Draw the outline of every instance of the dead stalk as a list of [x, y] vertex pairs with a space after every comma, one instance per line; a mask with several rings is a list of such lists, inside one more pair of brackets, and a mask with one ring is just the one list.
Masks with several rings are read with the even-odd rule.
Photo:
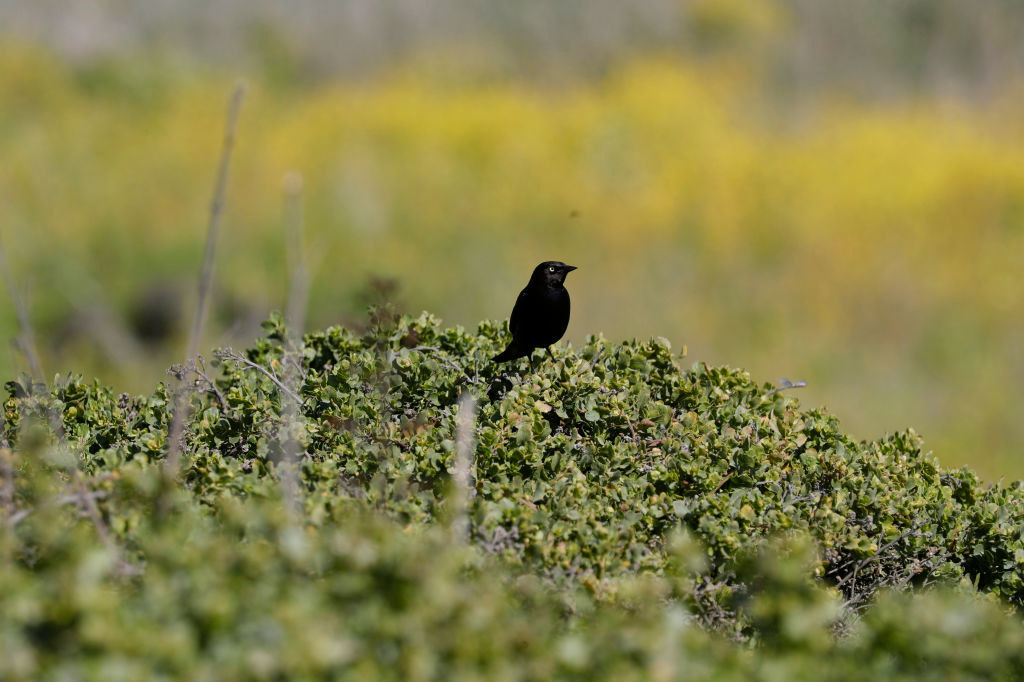
[[474, 436], [476, 412], [476, 400], [468, 391], [460, 395], [456, 424], [456, 454], [453, 471], [453, 483], [451, 495], [451, 531], [454, 542], [464, 543], [469, 541], [470, 529], [468, 510], [473, 483], [472, 471], [474, 463]]
[[[222, 220], [228, 176], [240, 109], [246, 89], [245, 83], [240, 81], [236, 85], [229, 103], [223, 139], [219, 166], [210, 207], [208, 229], [199, 280], [197, 305], [188, 341], [186, 362], [195, 356], [202, 338], [208, 311], [218, 237]], [[172, 479], [177, 477], [180, 465], [181, 442], [189, 404], [179, 383], [172, 397], [173, 411], [168, 435], [167, 454], [164, 466], [165, 475]]]
[[13, 454], [4, 438], [4, 443], [0, 447], [0, 511], [5, 515], [9, 516], [14, 513], [15, 505], [15, 486], [14, 481], [15, 469], [13, 459]]
[[217, 357], [223, 361], [232, 361], [258, 371], [274, 383], [281, 392], [288, 398], [297, 403], [301, 403], [301, 399], [298, 394], [291, 389], [287, 384], [272, 371], [261, 365], [252, 361], [238, 353], [229, 347], [216, 351]]
[[0, 269], [16, 314], [19, 330], [19, 334], [17, 338], [17, 345], [27, 360], [31, 374], [35, 380], [42, 381], [43, 375], [35, 344], [35, 337], [30, 317], [14, 283], [5, 248], [0, 242]]
[[802, 388], [807, 386], [807, 381], [803, 380], [792, 381], [787, 378], [781, 378], [779, 381], [779, 386], [767, 392], [765, 395], [770, 396], [785, 390], [796, 388]]
[[240, 81], [236, 85], [230, 100], [224, 132], [219, 166], [210, 207], [208, 231], [200, 275], [198, 293], [198, 303], [189, 337], [187, 358], [193, 357], [197, 352], [202, 339], [209, 306], [209, 297], [212, 284], [218, 237], [222, 220], [227, 183], [240, 110], [246, 89], [245, 83]]
[[[308, 295], [309, 279], [303, 244], [302, 203], [302, 176], [294, 171], [287, 174], [284, 178], [286, 250], [289, 255], [289, 290], [285, 313], [287, 336], [282, 364], [282, 380], [274, 382], [282, 389], [281, 402], [282, 418], [277, 437], [281, 453], [280, 472], [280, 483], [283, 495], [290, 509], [295, 513], [300, 512], [299, 486], [300, 464], [302, 455], [300, 435], [296, 433], [289, 434], [289, 429], [297, 429], [301, 434], [304, 423], [301, 406], [301, 368], [303, 348], [303, 333]], [[287, 361], [290, 354], [293, 361]]]
[[[17, 318], [19, 329], [18, 345], [28, 361], [34, 381], [44, 383], [42, 370], [35, 344], [35, 336], [31, 320], [14, 283], [5, 250], [0, 243], [0, 266]], [[100, 512], [94, 496], [89, 490], [81, 471], [76, 456], [76, 462], [70, 471], [72, 487], [76, 490], [75, 498], [90, 518], [102, 542], [109, 548], [120, 556], [120, 551], [115, 545], [111, 533]], [[9, 462], [10, 451], [5, 449], [2, 466], [3, 488], [2, 496], [5, 508], [13, 508], [13, 484], [14, 471]], [[57, 441], [56, 447], [71, 451], [61, 419], [61, 415], [53, 411], [49, 405], [44, 405], [46, 415]], [[34, 382], [29, 391], [36, 391]], [[4, 434], [4, 443], [6, 446], [6, 434]]]

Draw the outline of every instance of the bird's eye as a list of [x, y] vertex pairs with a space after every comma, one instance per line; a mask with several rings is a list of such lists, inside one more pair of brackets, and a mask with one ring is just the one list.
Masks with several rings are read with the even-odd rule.
[[556, 270], [557, 269], [553, 266], [550, 266], [548, 271], [554, 273]]

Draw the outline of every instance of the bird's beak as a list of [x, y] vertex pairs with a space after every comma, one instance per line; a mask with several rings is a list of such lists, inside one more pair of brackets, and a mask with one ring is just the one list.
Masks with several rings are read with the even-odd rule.
[[577, 269], [579, 269], [575, 266], [570, 266], [566, 265], [565, 268], [566, 273], [573, 271]]

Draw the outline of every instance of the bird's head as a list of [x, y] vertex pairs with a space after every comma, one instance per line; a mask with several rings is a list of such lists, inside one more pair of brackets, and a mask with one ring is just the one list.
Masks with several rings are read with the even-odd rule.
[[546, 261], [538, 265], [535, 269], [531, 278], [531, 283], [543, 283], [551, 285], [562, 285], [568, 273], [578, 268], [558, 261]]

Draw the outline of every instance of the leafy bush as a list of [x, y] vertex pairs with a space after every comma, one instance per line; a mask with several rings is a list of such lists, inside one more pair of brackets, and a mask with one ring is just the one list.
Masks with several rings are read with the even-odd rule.
[[[291, 349], [279, 317], [266, 323], [267, 336], [243, 354], [221, 352], [219, 377], [198, 363], [176, 369], [182, 386], [134, 397], [74, 378], [58, 378], [51, 390], [25, 380], [10, 383], [4, 423], [14, 453], [4, 450], [0, 581], [0, 664], [6, 677], [319, 678], [328, 673], [355, 678], [448, 679], [461, 675], [507, 679], [757, 677], [823, 679], [1015, 676], [1024, 671], [1024, 627], [1011, 611], [1024, 601], [1021, 485], [985, 488], [969, 470], [942, 470], [911, 431], [873, 442], [854, 442], [821, 410], [801, 411], [795, 399], [736, 370], [696, 365], [683, 371], [665, 340], [616, 344], [592, 337], [578, 349], [560, 348], [535, 371], [493, 366], [487, 359], [502, 347], [504, 327], [485, 321], [473, 334], [425, 315], [381, 320], [363, 336], [338, 327], [307, 335], [301, 349]], [[477, 399], [465, 524], [457, 523], [459, 395]], [[163, 464], [174, 406], [185, 414], [180, 483], [165, 476]], [[297, 493], [284, 486], [291, 452], [302, 452]], [[300, 416], [288, 416], [289, 376], [297, 376]]]

